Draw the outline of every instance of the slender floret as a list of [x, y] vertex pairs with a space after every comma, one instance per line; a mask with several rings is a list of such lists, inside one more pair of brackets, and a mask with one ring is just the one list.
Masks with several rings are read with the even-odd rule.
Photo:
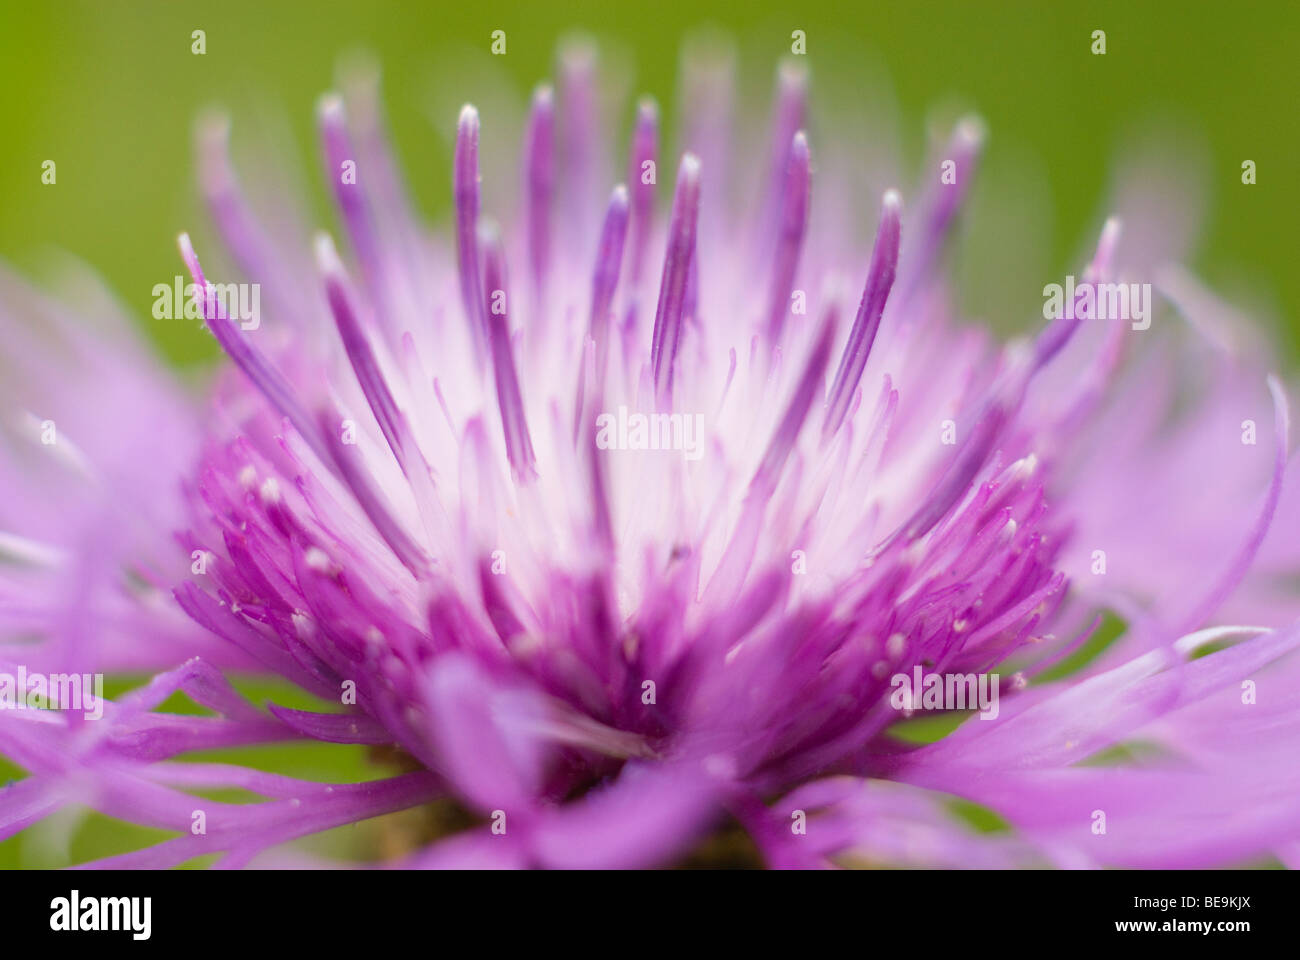
[[663, 406], [671, 406], [671, 394], [684, 314], [687, 309], [688, 286], [696, 253], [695, 249], [700, 190], [700, 167], [698, 158], [686, 153], [680, 163], [668, 232], [668, 247], [665, 256], [651, 349], [651, 360], [656, 391]]

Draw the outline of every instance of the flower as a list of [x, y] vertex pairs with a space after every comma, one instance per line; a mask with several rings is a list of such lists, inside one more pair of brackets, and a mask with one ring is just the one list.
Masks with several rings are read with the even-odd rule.
[[[959, 123], [906, 213], [898, 191], [884, 192], [869, 257], [835, 224], [820, 236], [802, 73], [781, 72], [765, 191], [750, 212], [721, 203], [720, 136], [705, 125], [687, 136], [665, 222], [655, 215], [661, 131], [653, 102], [638, 105], [625, 185], [600, 184], [591, 62], [576, 57], [533, 99], [524, 142], [522, 212], [507, 231], [490, 222], [479, 167], [480, 114], [465, 106], [455, 132], [453, 224], [441, 239], [417, 224], [388, 151], [372, 85], [321, 101], [318, 127], [353, 269], [324, 234], [314, 241], [316, 271], [304, 270], [243, 197], [218, 125], [201, 136], [201, 185], [232, 258], [273, 307], [264, 324], [242, 324], [209, 281], [188, 235], [179, 242], [209, 329], [232, 362], [210, 396], [179, 541], [196, 570], [174, 587], [175, 602], [203, 634], [166, 637], [178, 660], [219, 638], [233, 662], [283, 676], [338, 710], [257, 709], [233, 691], [205, 650], [111, 705], [97, 726], [43, 713], [0, 714], [0, 749], [31, 773], [0, 795], [0, 837], [75, 799], [114, 816], [178, 831], [181, 836], [103, 864], [161, 867], [220, 851], [223, 866], [276, 862], [282, 843], [335, 826], [434, 802], [454, 802], [470, 826], [405, 851], [400, 866], [642, 867], [677, 863], [730, 816], [769, 866], [866, 862], [958, 866], [1182, 866], [1298, 856], [1297, 770], [1286, 759], [1300, 732], [1293, 678], [1296, 598], [1258, 570], [1294, 572], [1296, 549], [1266, 534], [1300, 502], [1287, 473], [1287, 398], [1213, 298], [1183, 271], [1162, 265], [1158, 231], [1126, 251], [1118, 217], [1108, 220], [1083, 278], [1089, 285], [1147, 280], [1205, 333], [1198, 341], [1075, 309], [1007, 346], [962, 323], [946, 295], [942, 251], [974, 177], [984, 133], [976, 120]], [[295, 738], [387, 748], [406, 772], [361, 784], [327, 785], [222, 764], [165, 762], [194, 750]], [[929, 695], [965, 689], [982, 709], [940, 739], [922, 745], [899, 738], [913, 711], [973, 707]], [[1093, 637], [1104, 610], [1123, 616], [1128, 630], [1082, 672], [1050, 673]], [[979, 833], [954, 813], [953, 795], [992, 810], [1014, 829]], [[145, 641], [176, 615], [117, 596]], [[251, 805], [198, 801], [187, 789], [240, 786], [267, 799]], [[156, 709], [179, 689], [218, 715], [185, 718]], [[844, 210], [854, 184], [818, 179], [816, 190]], [[1189, 399], [1176, 392], [1173, 373], [1205, 371]], [[88, 525], [108, 541], [119, 528], [98, 510]], [[114, 551], [95, 569], [104, 577], [130, 555]], [[199, 432], [192, 418], [177, 431], [182, 452]], [[848, 276], [863, 290], [855, 310], [842, 291]], [[133, 383], [136, 369], [108, 360], [112, 375]], [[1259, 626], [1211, 625], [1227, 611]], [[173, 530], [153, 524], [155, 552]], [[591, 198], [612, 185], [602, 215]]]

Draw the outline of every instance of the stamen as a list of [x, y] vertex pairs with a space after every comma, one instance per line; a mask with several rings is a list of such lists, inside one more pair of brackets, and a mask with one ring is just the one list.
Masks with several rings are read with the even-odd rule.
[[783, 205], [778, 242], [773, 270], [767, 328], [768, 342], [771, 347], [778, 346], [790, 307], [790, 297], [804, 237], [810, 198], [810, 159], [807, 141], [803, 131], [795, 135], [790, 147], [789, 160], [785, 174]]
[[[229, 119], [224, 116], [209, 116], [200, 124], [197, 135], [198, 145], [199, 179], [204, 198], [218, 231], [242, 272], [249, 278], [283, 276], [287, 272], [281, 258], [252, 213], [246, 198], [240, 188], [229, 155]], [[301, 304], [296, 299], [276, 297], [278, 313], [292, 316], [299, 321], [303, 320]], [[266, 290], [274, 298], [280, 288], [272, 283]]]
[[1109, 276], [1113, 257], [1122, 231], [1122, 222], [1118, 216], [1111, 216], [1105, 221], [1092, 262], [1089, 267], [1090, 279], [1103, 280]]
[[682, 313], [683, 322], [689, 321], [693, 324], [698, 324], [699, 270], [698, 243], [693, 247], [688, 267], [687, 277], [683, 300]]
[[330, 458], [327, 462], [332, 462], [374, 528], [404, 566], [418, 579], [425, 579], [430, 571], [431, 562], [429, 557], [409, 536], [393, 515], [383, 497], [371, 482], [369, 474], [358, 463], [360, 447], [344, 444], [330, 413], [322, 411], [318, 421], [319, 433], [327, 439]]
[[403, 412], [398, 408], [378, 363], [373, 349], [354, 312], [345, 289], [346, 275], [329, 235], [321, 234], [316, 240], [316, 258], [325, 283], [327, 299], [335, 320], [342, 342], [360, 386], [403, 473], [410, 477], [408, 458], [411, 452], [419, 453], [411, 440], [410, 429]]
[[374, 63], [361, 59], [349, 64], [343, 80], [343, 92], [346, 109], [356, 135], [355, 142], [361, 155], [359, 165], [363, 163], [366, 193], [376, 212], [377, 239], [381, 246], [382, 262], [388, 266], [392, 282], [402, 284], [403, 300], [416, 309], [432, 295], [425, 290], [423, 267], [420, 260], [421, 228], [414, 222], [408, 191], [392, 148], [392, 140], [385, 121], [380, 92], [380, 71]]
[[599, 161], [598, 113], [596, 101], [596, 52], [587, 41], [576, 41], [567, 45], [559, 57], [560, 128], [561, 172], [564, 242], [571, 255], [586, 255], [583, 242], [595, 217], [596, 194], [592, 189], [603, 166]]
[[[587, 337], [584, 342], [583, 361], [580, 365], [574, 413], [574, 432], [575, 446], [586, 418], [589, 404], [601, 404], [604, 398], [610, 335], [610, 311], [618, 280], [628, 222], [628, 193], [625, 186], [619, 185], [613, 191], [602, 229], [592, 283], [592, 294]], [[588, 378], [593, 381], [594, 396], [587, 398]], [[592, 353], [587, 354], [588, 343]]]
[[[733, 108], [735, 97], [735, 50], [729, 39], [719, 35], [702, 35], [687, 40], [681, 62], [680, 96], [681, 110], [681, 149], [695, 154], [709, 170], [731, 170], [731, 146], [734, 140]], [[725, 191], [721, 186], [702, 200], [701, 221], [703, 231], [709, 223], [711, 212], [715, 230], [723, 225], [719, 218], [725, 214]]]
[[[550, 86], [542, 86], [535, 91], [526, 135], [527, 227], [529, 258], [534, 292], [540, 301], [544, 289], [550, 258], [550, 229], [551, 207], [554, 182], [554, 109], [553, 94]], [[539, 318], [545, 318], [545, 310], [538, 309]]]
[[766, 498], [775, 489], [777, 481], [802, 429], [815, 396], [819, 393], [830, 355], [837, 324], [837, 308], [833, 304], [826, 309], [821, 328], [797, 385], [750, 485], [751, 490]]
[[638, 285], [642, 274], [653, 218], [653, 208], [656, 184], [643, 182], [648, 170], [646, 163], [657, 164], [658, 144], [658, 108], [654, 100], [645, 97], [639, 104], [629, 159], [628, 178], [631, 194], [631, 244], [629, 256], [629, 279], [632, 286]]
[[269, 362], [241, 333], [236, 325], [228, 318], [207, 281], [188, 234], [183, 232], [178, 239], [180, 251], [195, 285], [205, 293], [204, 311], [206, 324], [222, 348], [275, 409], [288, 418], [323, 463], [329, 463], [329, 455], [312, 419], [298, 401], [297, 392]]
[[485, 270], [485, 306], [493, 367], [508, 459], [517, 484], [525, 484], [536, 478], [535, 457], [526, 420], [510, 338], [504, 255], [499, 234], [492, 224], [485, 224], [482, 235]]
[[596, 399], [594, 386], [595, 344], [589, 335], [581, 340], [577, 384], [575, 395], [572, 435], [575, 449], [579, 449], [579, 443], [583, 428], [583, 424], [587, 421], [589, 405], [596, 407], [602, 402]]
[[[1072, 316], [1062, 316], [1055, 319], [1037, 338], [1033, 368], [1036, 370], [1044, 366], [1067, 344], [1079, 327], [1084, 317], [1079, 307], [1083, 292], [1079, 290]], [[1111, 217], [1105, 223], [1092, 261], [1085, 271], [1084, 278], [1089, 283], [1101, 282], [1109, 274], [1110, 262], [1119, 237], [1121, 226], [1119, 218]]]
[[[778, 231], [786, 185], [787, 172], [794, 136], [806, 126], [807, 70], [795, 63], [784, 63], [779, 70], [777, 91], [772, 127], [771, 157], [761, 225], [766, 238], [773, 237]], [[770, 252], [769, 246], [761, 251], [761, 259], [765, 261]]]
[[591, 499], [593, 527], [598, 542], [607, 556], [615, 551], [609, 491], [603, 451], [598, 449], [595, 430], [587, 430], [588, 439], [586, 453]]
[[486, 322], [484, 317], [477, 236], [480, 196], [478, 156], [479, 118], [475, 107], [467, 104], [460, 114], [454, 160], [453, 184], [456, 213], [456, 232], [460, 288], [467, 321], [470, 327], [476, 363], [481, 368], [486, 354]]
[[679, 168], [653, 335], [651, 360], [656, 393], [665, 405], [670, 405], [675, 363], [680, 339], [685, 293], [690, 267], [695, 251], [695, 238], [699, 204], [700, 166], [697, 158], [689, 153], [683, 156]]
[[609, 347], [609, 315], [618, 281], [629, 217], [629, 196], [626, 186], [618, 185], [612, 193], [602, 229], [592, 284], [592, 296], [589, 320], [589, 336], [595, 343], [595, 373], [598, 395], [603, 397]]
[[865, 368], [894, 279], [898, 260], [901, 227], [900, 222], [901, 199], [894, 190], [884, 193], [881, 216], [865, 288], [829, 397], [823, 429], [823, 440], [835, 434], [842, 423]]
[[899, 531], [906, 542], [914, 541], [925, 535], [941, 520], [964, 493], [986, 460], [1009, 417], [1009, 411], [1001, 401], [993, 400], [986, 405], [971, 434], [951, 465], [911, 518]]
[[725, 608], [732, 603], [744, 584], [754, 558], [769, 499], [775, 490], [782, 471], [803, 427], [814, 398], [818, 394], [830, 356], [837, 320], [837, 309], [832, 305], [825, 311], [821, 327], [795, 389], [747, 490], [740, 515], [723, 555], [706, 588], [706, 599]]
[[286, 416], [323, 464], [333, 463], [374, 526], [402, 563], [418, 578], [427, 574], [429, 563], [427, 555], [405, 534], [371, 484], [368, 474], [358, 470], [345, 450], [328, 415], [323, 413], [316, 419], [310, 418], [298, 401], [296, 393], [279, 372], [241, 335], [236, 325], [229, 320], [206, 280], [188, 234], [182, 233], [178, 239], [181, 253], [196, 286], [205, 291], [205, 321], [220, 345], [273, 407]]
[[927, 171], [927, 176], [933, 178], [923, 208], [920, 234], [902, 266], [897, 303], [905, 303], [936, 262], [955, 216], [964, 204], [974, 180], [984, 141], [984, 127], [977, 117], [965, 117], [958, 123], [940, 159], [953, 162], [955, 182], [950, 184], [941, 183], [942, 168]]
[[326, 178], [331, 185], [340, 208], [346, 229], [368, 290], [377, 302], [383, 303], [386, 293], [386, 288], [381, 272], [379, 251], [360, 182], [360, 172], [346, 183], [343, 176], [344, 162], [356, 163], [356, 155], [347, 132], [343, 101], [336, 95], [326, 95], [320, 102], [318, 113], [319, 128], [325, 156]]

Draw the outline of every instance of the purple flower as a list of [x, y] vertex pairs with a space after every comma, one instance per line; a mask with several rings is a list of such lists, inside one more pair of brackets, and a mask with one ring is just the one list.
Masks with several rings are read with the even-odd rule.
[[[368, 82], [321, 102], [319, 129], [351, 266], [325, 234], [315, 240], [315, 270], [242, 193], [219, 125], [203, 128], [202, 188], [234, 264], [264, 295], [265, 319], [237, 316], [184, 235], [180, 244], [209, 328], [232, 362], [199, 414], [149, 363], [66, 326], [106, 399], [91, 406], [62, 379], [69, 366], [22, 342], [28, 395], [69, 408], [77, 463], [4, 463], [4, 546], [21, 563], [0, 581], [2, 660], [116, 668], [185, 662], [107, 707], [100, 725], [49, 711], [0, 711], [0, 751], [30, 772], [0, 794], [0, 839], [72, 801], [180, 836], [104, 864], [160, 867], [219, 851], [225, 866], [290, 862], [282, 844], [336, 826], [435, 802], [455, 806], [466, 826], [403, 853], [401, 866], [638, 867], [679, 863], [715, 831], [743, 831], [762, 862], [779, 868], [861, 863], [957, 866], [1186, 866], [1300, 859], [1297, 662], [1296, 546], [1269, 528], [1294, 529], [1300, 498], [1288, 461], [1286, 397], [1231, 312], [1170, 261], [1178, 239], [1161, 228], [1159, 188], [1117, 211], [1141, 242], [1127, 245], [1112, 217], [1082, 275], [1085, 286], [1153, 283], [1163, 298], [1157, 325], [1099, 312], [1083, 293], [1027, 339], [1003, 345], [961, 320], [945, 286], [943, 252], [974, 175], [984, 134], [964, 120], [925, 168], [913, 203], [885, 191], [868, 251], [853, 228], [854, 180], [819, 170], [799, 72], [782, 72], [764, 181], [751, 204], [729, 205], [725, 194], [754, 164], [727, 162], [726, 91], [705, 86], [676, 165], [662, 154], [655, 105], [638, 106], [624, 185], [603, 182], [591, 63], [569, 59], [556, 90], [536, 93], [523, 142], [523, 196], [507, 230], [491, 223], [494, 183], [480, 181], [480, 114], [467, 105], [456, 126], [453, 221], [444, 235], [427, 234], [406, 200]], [[407, 771], [363, 784], [325, 785], [217, 763], [164, 761], [196, 750], [297, 738], [375, 746]], [[253, 666], [286, 678], [334, 707], [316, 712], [247, 703], [217, 669]], [[1081, 671], [1058, 669], [1093, 637], [1106, 610], [1128, 628]], [[952, 733], [921, 745], [906, 721], [932, 709], [955, 721]], [[199, 800], [187, 790], [240, 786], [266, 798], [250, 805]], [[954, 797], [991, 809], [1011, 829], [973, 830]], [[184, 717], [156, 709], [179, 689], [217, 715]], [[82, 501], [66, 475], [79, 469], [99, 499]], [[176, 605], [160, 602], [161, 571], [172, 572]], [[148, 570], [154, 590], [131, 586], [122, 575]]]

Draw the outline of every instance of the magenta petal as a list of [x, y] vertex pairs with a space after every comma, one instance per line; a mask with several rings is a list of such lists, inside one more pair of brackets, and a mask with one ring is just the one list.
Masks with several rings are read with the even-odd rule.
[[557, 811], [547, 813], [536, 826], [531, 845], [544, 866], [568, 869], [629, 869], [659, 865], [679, 853], [718, 815], [722, 786], [693, 765], [681, 764], [674, 766], [654, 766], [633, 761], [624, 767], [616, 781]]
[[497, 683], [483, 668], [467, 657], [449, 654], [434, 663], [424, 687], [424, 700], [431, 717], [432, 738], [444, 771], [457, 790], [483, 811], [503, 810], [509, 815], [527, 816], [539, 787], [543, 762], [543, 750], [539, 734], [546, 716], [542, 701], [530, 691]]

